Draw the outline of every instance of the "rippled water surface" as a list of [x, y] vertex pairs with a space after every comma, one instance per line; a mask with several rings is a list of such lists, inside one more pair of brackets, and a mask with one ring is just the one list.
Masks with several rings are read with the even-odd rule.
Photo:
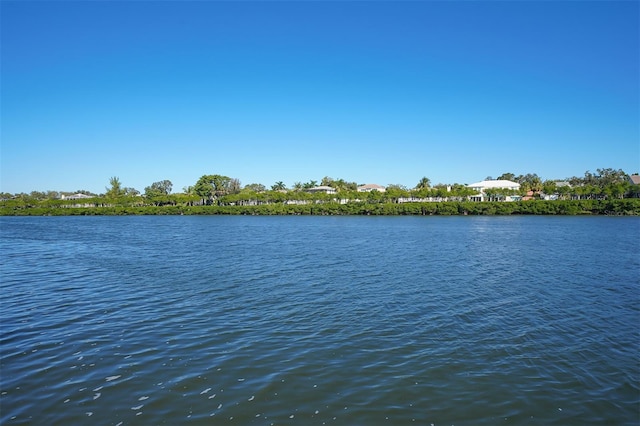
[[293, 424], [576, 425], [597, 424], [634, 425], [640, 423], [640, 218], [590, 217], [80, 217], [0, 218], [1, 306], [0, 424], [174, 425], [179, 424]]

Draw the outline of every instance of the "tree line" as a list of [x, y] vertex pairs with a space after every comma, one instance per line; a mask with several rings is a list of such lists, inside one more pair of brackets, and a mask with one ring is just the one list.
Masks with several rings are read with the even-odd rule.
[[403, 203], [380, 203], [354, 202], [343, 204], [335, 202], [303, 204], [223, 205], [196, 205], [138, 206], [113, 205], [90, 208], [59, 208], [39, 206], [28, 208], [13, 208], [0, 206], [0, 215], [26, 215], [30, 216], [81, 215], [376, 215], [430, 215], [444, 216], [455, 215], [591, 215], [640, 216], [640, 198], [597, 200], [567, 200], [531, 202], [532, 201], [498, 202], [449, 201], [434, 203], [415, 202]]
[[[172, 193], [173, 185], [169, 179], [155, 182], [144, 188], [143, 193], [123, 185], [118, 177], [112, 177], [103, 194], [95, 194], [81, 190], [71, 193], [62, 193], [54, 191], [39, 192], [35, 191], [28, 194], [0, 194], [0, 206], [7, 208], [103, 207], [188, 206], [254, 206], [276, 204], [311, 204], [334, 203], [394, 204], [417, 202], [464, 202], [478, 193], [462, 183], [431, 185], [430, 178], [424, 177], [411, 189], [399, 184], [389, 184], [385, 191], [357, 192], [358, 183], [326, 176], [319, 181], [297, 182], [290, 189], [281, 181], [277, 181], [269, 188], [257, 183], [242, 186], [239, 179], [217, 174], [202, 175], [193, 186], [184, 187], [182, 192]], [[499, 201], [508, 196], [517, 195], [541, 198], [545, 195], [554, 195], [557, 200], [605, 200], [640, 197], [640, 186], [632, 183], [628, 175], [623, 170], [597, 169], [596, 173], [587, 172], [581, 177], [572, 177], [563, 181], [553, 180], [543, 180], [536, 174], [515, 175], [511, 173], [502, 173], [497, 179], [518, 182], [522, 187], [517, 191], [499, 188], [486, 189], [485, 194], [490, 200]], [[318, 185], [335, 188], [336, 194], [314, 193], [305, 191]], [[65, 199], [63, 195], [79, 194], [88, 197], [80, 199]]]

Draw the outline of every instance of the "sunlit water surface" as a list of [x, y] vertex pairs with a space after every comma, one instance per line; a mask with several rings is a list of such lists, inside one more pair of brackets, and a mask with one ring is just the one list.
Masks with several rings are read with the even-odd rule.
[[640, 218], [592, 217], [173, 217], [80, 217], [0, 218], [1, 300], [0, 423], [50, 425], [269, 424], [574, 425], [634, 425], [640, 423]]

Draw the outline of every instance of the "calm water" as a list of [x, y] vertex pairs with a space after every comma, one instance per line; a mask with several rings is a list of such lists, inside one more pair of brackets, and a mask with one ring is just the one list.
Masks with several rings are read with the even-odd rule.
[[569, 217], [80, 217], [0, 218], [1, 302], [1, 390], [0, 423], [49, 425], [302, 424], [541, 425], [640, 424], [640, 218]]

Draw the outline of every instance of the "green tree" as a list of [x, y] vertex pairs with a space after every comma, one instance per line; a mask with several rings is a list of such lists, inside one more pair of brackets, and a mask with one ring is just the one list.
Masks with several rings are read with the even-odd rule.
[[[216, 174], [214, 175], [202, 175], [193, 187], [194, 192], [202, 199], [204, 204], [211, 204], [215, 198], [225, 195], [231, 192], [232, 188], [232, 179], [226, 176]], [[234, 191], [239, 185], [239, 180], [236, 179], [233, 185]]]
[[407, 187], [405, 185], [399, 184], [389, 184], [386, 189], [387, 191], [389, 190], [393, 190], [408, 191]]
[[130, 187], [127, 187], [123, 188], [123, 195], [126, 196], [136, 197], [140, 195], [140, 191], [137, 190], [137, 189]]
[[542, 190], [545, 194], [550, 195], [556, 194], [557, 192], [557, 186], [555, 181], [551, 180], [547, 180], [542, 183]]
[[341, 191], [356, 191], [358, 186], [356, 182], [349, 182], [345, 180], [341, 178], [334, 181], [332, 186], [337, 189]]
[[383, 193], [378, 191], [370, 191], [366, 193], [366, 203], [370, 204], [374, 204], [379, 203], [383, 201], [384, 197]]
[[562, 200], [566, 200], [569, 196], [572, 190], [572, 188], [568, 185], [566, 185], [558, 186], [556, 182], [556, 191], [558, 194], [560, 199]]
[[431, 192], [432, 196], [438, 197], [441, 198], [445, 198], [451, 195], [451, 186], [445, 184], [439, 183], [433, 187]]
[[170, 194], [172, 189], [173, 183], [169, 180], [161, 180], [163, 181], [154, 182], [149, 186], [145, 188], [145, 196], [149, 198], [153, 197], [166, 196]]
[[529, 174], [519, 176], [516, 178], [517, 182], [521, 184], [521, 191], [526, 193], [527, 191], [540, 192], [542, 189], [542, 181], [538, 175], [529, 173]]
[[479, 193], [463, 184], [455, 183], [450, 186], [449, 197], [449, 199], [453, 199], [459, 201], [467, 199], [472, 196], [479, 195]]
[[600, 187], [604, 187], [621, 183], [628, 183], [628, 176], [622, 169], [616, 170], [609, 168], [605, 169], [597, 169], [598, 174], [596, 182]]
[[320, 185], [327, 186], [334, 188], [339, 191], [356, 190], [357, 186], [356, 182], [348, 182], [341, 178], [339, 179], [334, 179], [330, 177], [326, 176], [321, 181]]
[[116, 198], [124, 196], [124, 190], [120, 181], [118, 177], [111, 177], [109, 181], [111, 187], [106, 187], [107, 193], [106, 191], [105, 197], [110, 198]]
[[430, 178], [424, 177], [422, 178], [421, 178], [417, 185], [415, 189], [421, 190], [422, 189], [426, 189], [430, 188], [431, 184]]
[[225, 194], [236, 194], [240, 192], [242, 188], [240, 180], [236, 178], [230, 178], [227, 183], [226, 186], [226, 190]]
[[45, 200], [47, 197], [45, 192], [37, 191], [32, 191], [29, 195], [32, 199], [37, 200]]
[[260, 192], [264, 192], [267, 188], [262, 184], [257, 183], [253, 183], [244, 186], [243, 191], [247, 190], [250, 191], [258, 193]]
[[[388, 200], [393, 203], [397, 203], [400, 198], [408, 198], [410, 195], [408, 189], [404, 185], [396, 184], [391, 184], [387, 186], [386, 191], [382, 195], [384, 199]], [[377, 192], [376, 190], [371, 192]]]
[[273, 191], [280, 191], [285, 190], [287, 189], [285, 184], [281, 181], [277, 181], [274, 185], [270, 186]]
[[321, 183], [319, 183], [323, 186], [332, 186], [332, 184], [334, 181], [334, 179], [328, 176], [325, 176], [321, 181]]
[[605, 168], [603, 169], [597, 169], [597, 175], [587, 170], [584, 174], [584, 177], [573, 177], [569, 179], [572, 186], [588, 185], [597, 186], [601, 188], [623, 182], [628, 182], [628, 175], [621, 169], [616, 170], [611, 168]]
[[516, 177], [513, 173], [507, 172], [509, 173], [504, 173], [497, 178], [499, 180], [504, 180], [515, 181]]
[[624, 198], [624, 195], [628, 192], [630, 185], [628, 182], [615, 182], [608, 185], [604, 188], [604, 193], [610, 198], [620, 199]]

